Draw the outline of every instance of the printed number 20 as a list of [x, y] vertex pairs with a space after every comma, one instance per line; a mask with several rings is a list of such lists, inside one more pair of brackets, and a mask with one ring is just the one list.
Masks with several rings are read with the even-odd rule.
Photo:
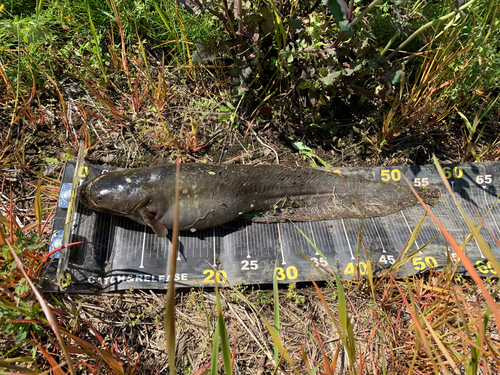
[[203, 283], [215, 283], [214, 276], [215, 276], [217, 283], [221, 284], [226, 282], [227, 276], [226, 271], [220, 270], [216, 272], [211, 269], [207, 269], [203, 271], [203, 275], [207, 275], [203, 281]]

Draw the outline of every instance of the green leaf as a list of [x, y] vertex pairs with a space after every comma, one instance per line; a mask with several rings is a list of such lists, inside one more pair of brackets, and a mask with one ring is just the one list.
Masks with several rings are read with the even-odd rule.
[[219, 343], [219, 320], [217, 320], [213, 339], [212, 356], [211, 365], [211, 369], [210, 374], [213, 375], [217, 375], [218, 373], [218, 365]]
[[318, 42], [314, 44], [313, 47], [314, 48], [318, 50], [322, 48], [321, 47], [325, 46], [326, 44], [322, 42]]
[[470, 136], [472, 136], [474, 132], [474, 130], [470, 122], [467, 118], [462, 112], [458, 111], [458, 113], [462, 119], [463, 119], [466, 126], [469, 132]]
[[307, 89], [312, 87], [312, 85], [310, 81], [311, 80], [304, 80], [299, 83], [297, 87], [300, 89]]
[[320, 82], [322, 82], [324, 85], [329, 86], [333, 84], [334, 82], [341, 74], [341, 73], [336, 71], [330, 73], [325, 77], [319, 78]]
[[42, 248], [45, 246], [45, 243], [42, 242], [34, 245], [26, 246], [26, 248], [30, 250], [34, 250]]
[[53, 158], [49, 157], [46, 157], [45, 160], [46, 162], [51, 163], [57, 164], [60, 163], [58, 159]]
[[279, 52], [279, 56], [286, 60], [289, 63], [293, 62], [294, 59], [293, 54], [290, 50], [282, 50]]
[[392, 72], [389, 78], [389, 80], [391, 84], [395, 84], [401, 81], [401, 80], [405, 74], [406, 73], [402, 70], [399, 70], [395, 72]]
[[302, 24], [302, 19], [292, 18], [288, 20], [288, 24], [292, 33], [295, 33], [301, 28]]
[[[353, 33], [353, 31], [350, 24], [349, 20], [349, 16], [350, 12], [349, 7], [343, 0], [326, 0], [326, 4], [328, 9], [333, 15], [341, 31], [347, 33], [350, 37]], [[322, 3], [325, 4], [325, 2]]]
[[311, 152], [312, 150], [301, 142], [294, 142], [292, 145], [294, 148], [300, 151], [306, 151]]

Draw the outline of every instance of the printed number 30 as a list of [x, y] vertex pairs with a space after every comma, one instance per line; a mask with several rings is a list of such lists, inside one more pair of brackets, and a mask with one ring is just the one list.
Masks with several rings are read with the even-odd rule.
[[281, 281], [285, 279], [285, 277], [291, 280], [295, 280], [298, 276], [298, 272], [296, 267], [294, 266], [290, 266], [285, 269], [285, 270], [281, 267], [276, 267], [275, 271], [277, 280]]

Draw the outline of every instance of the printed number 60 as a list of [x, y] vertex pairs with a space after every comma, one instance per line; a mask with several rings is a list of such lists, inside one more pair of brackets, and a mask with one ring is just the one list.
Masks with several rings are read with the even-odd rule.
[[445, 175], [446, 179], [450, 179], [453, 177], [458, 179], [463, 177], [463, 170], [461, 166], [456, 166], [452, 168], [450, 167], [444, 167], [442, 168]]

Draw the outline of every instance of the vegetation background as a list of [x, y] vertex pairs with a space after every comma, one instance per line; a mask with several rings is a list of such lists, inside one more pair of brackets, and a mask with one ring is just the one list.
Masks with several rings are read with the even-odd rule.
[[[221, 163], [276, 163], [304, 166], [369, 166], [430, 163], [433, 152], [442, 163], [499, 160], [500, 28], [498, 1], [352, 0], [163, 1], [141, 0], [6, 0], [0, 3], [0, 278], [0, 371], [28, 373], [213, 373], [298, 373], [303, 374], [498, 373], [499, 354], [497, 279], [480, 280], [475, 274], [497, 275], [500, 269], [493, 256], [484, 268], [470, 269], [471, 279], [456, 275], [452, 265], [405, 281], [393, 278], [403, 259], [384, 276], [374, 279], [369, 269], [364, 279], [342, 282], [331, 275], [319, 286], [261, 289], [233, 287], [222, 290], [178, 291], [164, 319], [165, 298], [151, 291], [100, 296], [41, 295], [37, 286], [47, 261], [47, 244], [64, 162], [75, 158], [80, 141], [84, 144], [87, 162], [129, 167], [176, 160]], [[454, 249], [465, 266], [467, 260], [457, 243]], [[472, 224], [470, 238], [480, 239]]]

